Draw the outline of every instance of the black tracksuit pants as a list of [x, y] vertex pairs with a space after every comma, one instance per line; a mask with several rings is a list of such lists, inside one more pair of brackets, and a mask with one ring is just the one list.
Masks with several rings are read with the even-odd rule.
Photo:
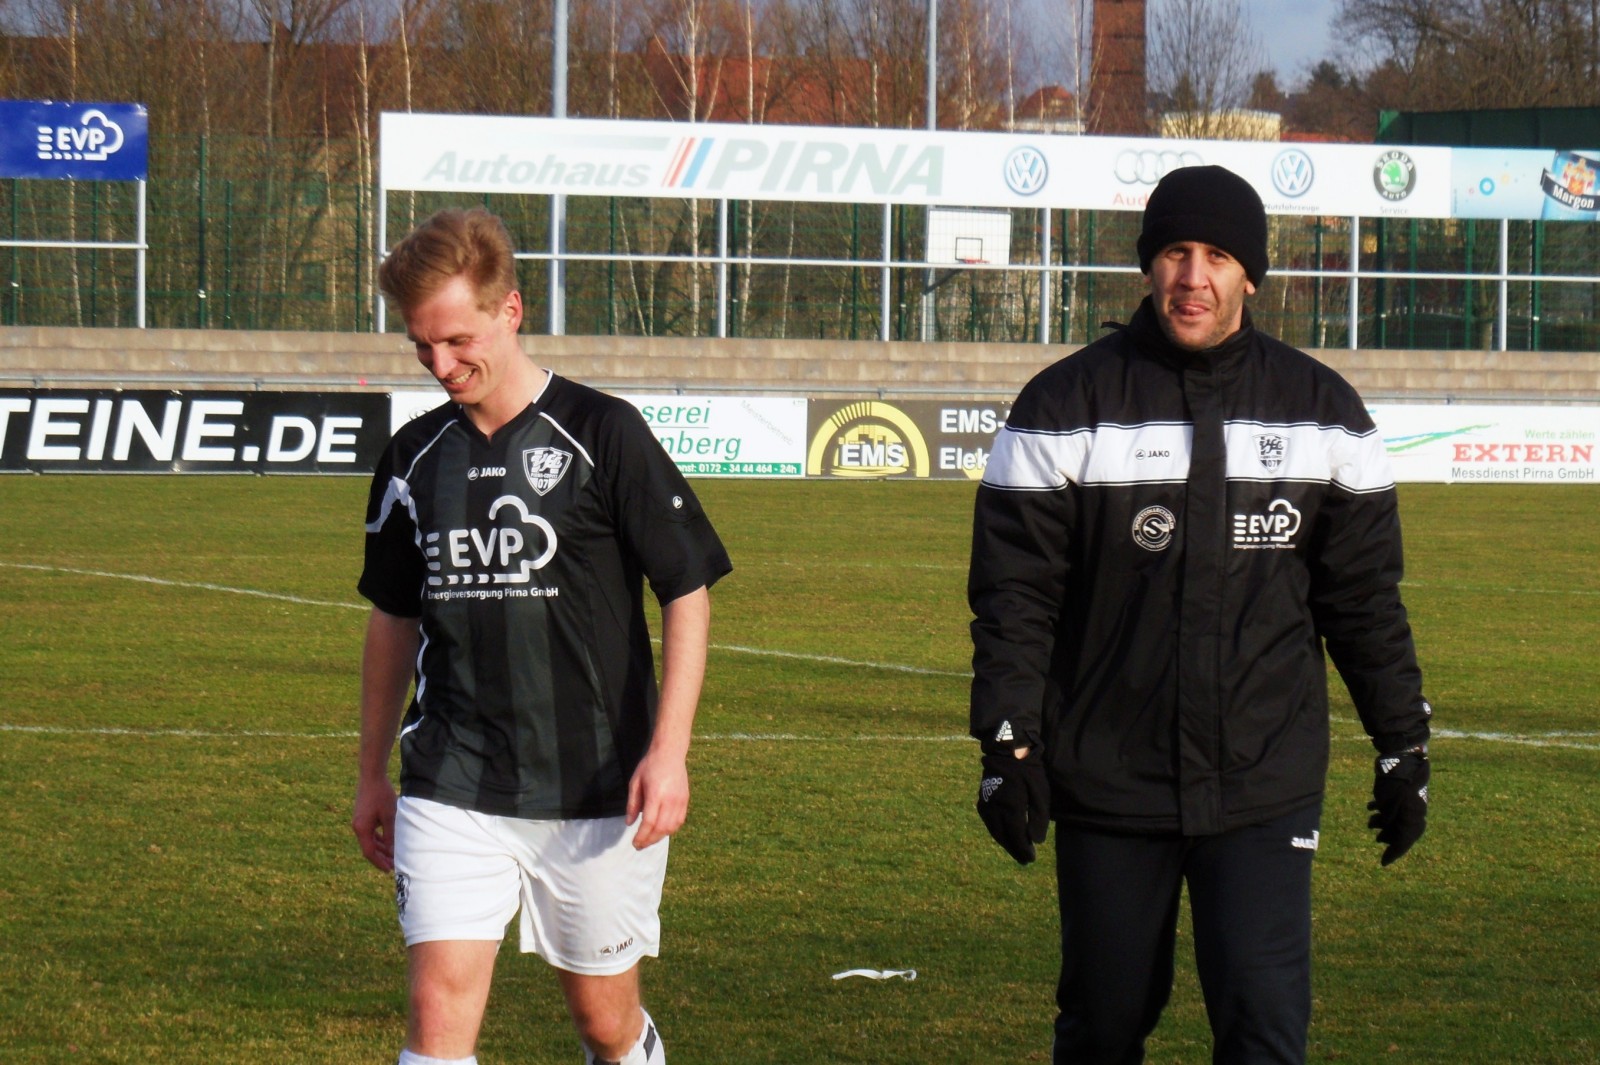
[[1188, 884], [1197, 967], [1213, 1036], [1215, 1065], [1304, 1065], [1310, 1013], [1311, 870], [1321, 809], [1321, 802], [1270, 822], [1207, 837], [1117, 835], [1056, 824], [1056, 844], [1062, 947], [1053, 1065], [1137, 1065], [1145, 1060], [1144, 1044], [1169, 999], [1174, 973], [1174, 947], [1181, 886]]

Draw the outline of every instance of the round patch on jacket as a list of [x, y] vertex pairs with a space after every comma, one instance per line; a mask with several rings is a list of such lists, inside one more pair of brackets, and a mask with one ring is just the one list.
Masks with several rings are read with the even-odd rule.
[[1176, 518], [1169, 510], [1158, 505], [1144, 508], [1135, 517], [1132, 528], [1133, 539], [1141, 547], [1149, 551], [1156, 552], [1165, 550], [1171, 543], [1176, 524]]

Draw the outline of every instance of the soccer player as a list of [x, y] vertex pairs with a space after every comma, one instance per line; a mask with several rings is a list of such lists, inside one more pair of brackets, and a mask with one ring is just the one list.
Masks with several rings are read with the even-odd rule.
[[[380, 268], [379, 283], [400, 311], [417, 356], [452, 401], [402, 427], [388, 447], [371, 484], [360, 592], [372, 603], [362, 661], [360, 763], [352, 827], [369, 862], [394, 875], [400, 923], [408, 949], [409, 1023], [399, 1065], [470, 1065], [500, 943], [519, 909], [521, 951], [538, 953], [554, 967], [589, 1064], [663, 1065], [663, 1042], [640, 1002], [639, 959], [659, 953], [659, 907], [670, 837], [684, 822], [690, 793], [686, 757], [708, 649], [709, 586], [732, 569], [727, 554], [687, 483], [631, 405], [537, 367], [519, 347], [522, 308], [509, 236], [498, 217], [478, 209], [441, 211], [395, 246]], [[658, 691], [643, 599], [646, 581], [662, 607], [662, 671]], [[402, 755], [398, 799], [387, 768], [397, 737]]]
[[1388, 866], [1423, 835], [1427, 810], [1429, 710], [1399, 585], [1403, 560], [1396, 493], [1383, 443], [1358, 394], [1331, 369], [1255, 328], [1245, 304], [1269, 269], [1263, 202], [1246, 180], [1218, 166], [1174, 169], [1150, 194], [1136, 248], [1151, 291], [1125, 327], [1043, 370], [1021, 392], [996, 443], [977, 494], [969, 584], [975, 659], [969, 725], [984, 749], [977, 807], [990, 833], [1019, 862], [1029, 863], [1054, 818], [1061, 941], [1054, 1065], [1137, 1064], [1171, 991], [1180, 891], [1188, 884], [1196, 959], [1218, 1065], [1303, 1064], [1310, 1016], [1311, 879], [1330, 751], [1325, 646], [1377, 751], [1371, 820]]

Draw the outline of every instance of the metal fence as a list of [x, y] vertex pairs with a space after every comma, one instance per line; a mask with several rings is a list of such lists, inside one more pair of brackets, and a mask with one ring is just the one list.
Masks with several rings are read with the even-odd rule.
[[[1145, 290], [1132, 256], [1140, 216], [1133, 212], [1013, 211], [1010, 265], [954, 269], [925, 263], [925, 207], [577, 197], [566, 200], [564, 329], [573, 334], [1039, 342], [1079, 343], [1099, 335], [1102, 320], [1124, 320]], [[1302, 347], [1600, 350], [1600, 227], [1587, 223], [1274, 217], [1271, 229], [1273, 272], [1250, 306], [1262, 327]], [[360, 144], [336, 140], [153, 137], [148, 202], [147, 324], [158, 327], [360, 331], [375, 329], [374, 205]], [[0, 324], [133, 326], [137, 289], [131, 251], [18, 246], [40, 240], [129, 241], [136, 225], [132, 185], [10, 180], [0, 185]], [[522, 254], [519, 269], [529, 319], [537, 329], [549, 320], [549, 272], [551, 213], [543, 197], [488, 197], [480, 201], [505, 217]], [[437, 194], [390, 193], [387, 211], [391, 236], [447, 202]]]

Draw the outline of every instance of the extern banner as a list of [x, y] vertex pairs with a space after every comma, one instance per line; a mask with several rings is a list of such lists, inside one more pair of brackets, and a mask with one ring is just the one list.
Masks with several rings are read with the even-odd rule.
[[1397, 404], [1375, 406], [1371, 412], [1385, 442], [1398, 482], [1594, 484], [1600, 479], [1600, 407], [1552, 406], [1505, 406]]
[[144, 105], [124, 103], [76, 103], [0, 100], [0, 178], [145, 181], [148, 169], [148, 116]]
[[1245, 177], [1260, 193], [1269, 213], [1352, 216], [1450, 217], [1451, 148], [1155, 139], [1008, 133], [396, 113], [383, 113], [380, 126], [380, 188], [468, 194], [498, 193], [947, 205], [1141, 211], [1150, 192], [1168, 170], [1187, 165], [1221, 164]]
[[0, 389], [0, 472], [53, 473], [321, 473], [370, 474], [388, 438], [389, 402], [387, 395], [350, 393]]

